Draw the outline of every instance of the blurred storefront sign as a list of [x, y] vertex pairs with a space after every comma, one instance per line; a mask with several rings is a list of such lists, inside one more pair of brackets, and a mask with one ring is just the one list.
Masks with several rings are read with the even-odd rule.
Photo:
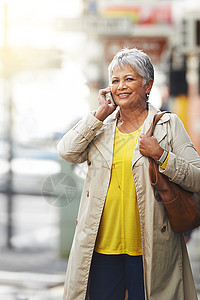
[[131, 32], [132, 25], [130, 20], [126, 18], [113, 18], [115, 19], [107, 18], [103, 18], [96, 15], [89, 15], [87, 16], [83, 16], [80, 18], [64, 18], [56, 19], [55, 22], [55, 26], [56, 30], [61, 31], [68, 31], [72, 32], [76, 31], [85, 32], [88, 34], [103, 35], [115, 35], [115, 36], [120, 34], [125, 35], [129, 35]]
[[129, 3], [131, 2], [125, 1], [120, 1], [120, 3], [113, 2], [113, 3], [109, 1], [109, 5], [108, 2], [104, 2], [101, 9], [101, 13], [104, 17], [117, 18], [129, 18], [132, 22], [132, 23], [140, 25], [155, 25], [155, 24], [159, 25], [161, 24], [172, 25], [173, 22], [172, 17], [172, 8], [171, 4], [167, 3], [163, 4], [152, 2], [143, 4], [135, 5]]
[[143, 36], [139, 37], [127, 37], [107, 38], [103, 38], [103, 39], [105, 46], [105, 54], [106, 64], [109, 64], [115, 54], [121, 49], [126, 47], [130, 48], [134, 48], [135, 47], [142, 50], [149, 55], [153, 63], [153, 64], [157, 64], [161, 62], [163, 54], [164, 54], [167, 49], [168, 45], [168, 38], [166, 37], [156, 37]]

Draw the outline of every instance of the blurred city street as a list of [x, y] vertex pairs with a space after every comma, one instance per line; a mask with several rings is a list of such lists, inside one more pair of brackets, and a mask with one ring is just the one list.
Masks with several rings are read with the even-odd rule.
[[15, 208], [13, 212], [13, 227], [14, 232], [12, 240], [13, 249], [8, 249], [5, 247], [6, 233], [6, 226], [5, 195], [0, 194], [0, 224], [1, 244], [0, 267], [0, 299], [5, 300], [33, 300], [31, 299], [40, 300], [53, 300], [61, 299], [63, 288], [63, 284], [67, 263], [67, 259], [61, 258], [59, 256], [58, 242], [59, 234], [57, 225], [58, 212], [56, 208], [51, 206], [40, 196], [32, 196], [22, 195], [14, 197], [15, 203]]
[[[200, 152], [200, 0], [130, 0], [75, 0], [71, 1], [55, 0], [0, 0], [0, 237], [0, 300], [61, 300], [68, 257], [76, 224], [76, 220], [83, 183], [87, 169], [87, 164], [75, 164], [66, 162], [58, 155], [56, 145], [63, 135], [90, 111], [96, 110], [98, 106], [98, 92], [109, 85], [107, 68], [114, 55], [122, 48], [138, 48], [148, 54], [154, 66], [155, 72], [155, 80], [148, 100], [160, 110], [166, 110], [176, 113], [183, 123], [199, 155]], [[199, 300], [200, 300], [200, 228], [193, 232], [187, 245]]]

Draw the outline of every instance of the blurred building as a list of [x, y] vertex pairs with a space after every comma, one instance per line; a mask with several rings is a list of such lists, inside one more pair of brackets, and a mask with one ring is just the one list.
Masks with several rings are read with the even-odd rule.
[[[0, 2], [1, 31], [0, 40], [0, 158], [1, 167], [0, 188], [11, 196], [13, 192], [17, 193], [40, 194], [42, 190], [45, 176], [59, 174], [63, 172], [70, 172], [70, 176], [77, 178], [74, 169], [60, 161], [56, 152], [56, 144], [58, 140], [67, 129], [74, 119], [79, 119], [90, 110], [96, 109], [98, 102], [98, 90], [108, 85], [107, 67], [113, 56], [120, 49], [126, 47], [136, 47], [145, 51], [150, 57], [155, 67], [155, 82], [150, 97], [150, 101], [160, 108], [175, 111], [181, 118], [195, 146], [200, 154], [200, 100], [199, 91], [200, 81], [199, 77], [200, 31], [200, 6], [199, 1], [182, 0], [160, 1], [145, 0], [141, 1], [119, 0], [76, 0], [71, 2], [58, 0], [46, 1], [5, 0]], [[75, 225], [72, 220], [65, 222], [68, 218], [62, 209], [60, 216], [60, 229], [62, 241], [65, 229], [69, 229], [68, 237], [64, 242], [60, 242], [61, 251], [69, 252]], [[8, 196], [8, 216], [12, 214], [12, 201]], [[74, 205], [73, 219], [76, 214], [78, 205]]]

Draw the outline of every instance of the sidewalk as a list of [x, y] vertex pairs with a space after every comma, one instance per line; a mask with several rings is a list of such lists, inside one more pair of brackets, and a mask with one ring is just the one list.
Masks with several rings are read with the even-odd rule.
[[5, 250], [1, 251], [0, 260], [0, 299], [5, 300], [58, 300], [62, 299], [63, 287], [67, 263], [67, 260], [59, 258], [55, 252], [52, 250], [34, 251], [27, 253], [27, 251], [17, 251]]
[[7, 216], [6, 209], [6, 196], [0, 193], [0, 233], [1, 237], [0, 242], [0, 300], [62, 300], [63, 286], [67, 264], [67, 259], [63, 259], [59, 257], [58, 240], [59, 242], [58, 214], [58, 210], [51, 206], [40, 196], [14, 195], [13, 220], [13, 236], [12, 241], [14, 248], [9, 250], [5, 247], [6, 241], [6, 220]]

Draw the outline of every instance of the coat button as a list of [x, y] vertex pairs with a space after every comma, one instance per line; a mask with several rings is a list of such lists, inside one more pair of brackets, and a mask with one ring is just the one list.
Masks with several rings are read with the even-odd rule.
[[76, 221], [76, 227], [78, 223], [78, 222], [77, 218]]
[[91, 165], [91, 161], [87, 161], [87, 165], [90, 166]]
[[166, 232], [166, 226], [162, 226], [161, 229], [162, 234], [163, 233]]
[[87, 191], [86, 194], [87, 197], [89, 197], [89, 191]]

